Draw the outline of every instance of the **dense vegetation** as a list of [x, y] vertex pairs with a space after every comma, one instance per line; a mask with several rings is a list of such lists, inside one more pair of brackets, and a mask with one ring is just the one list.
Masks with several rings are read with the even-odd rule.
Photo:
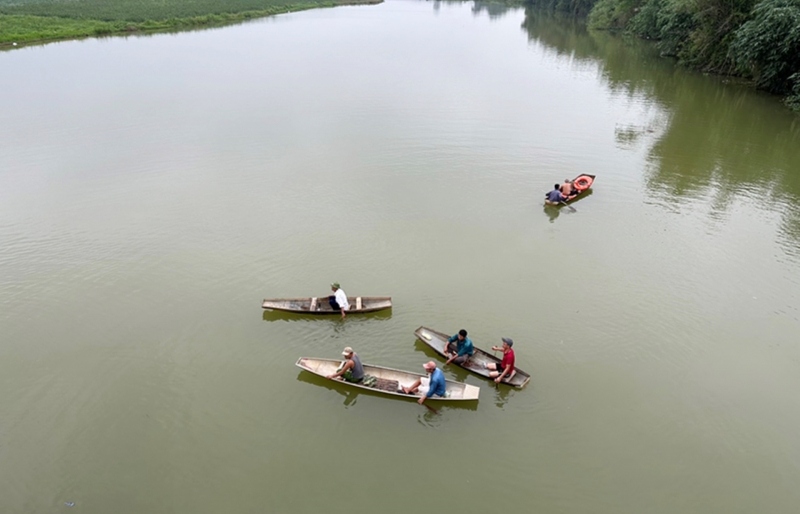
[[170, 30], [222, 24], [298, 10], [347, 4], [378, 3], [383, 0], [149, 0], [0, 0], [0, 45], [5, 44], [145, 31]]
[[786, 97], [787, 104], [800, 111], [800, 0], [528, 0], [531, 4], [578, 16], [587, 16], [590, 28], [616, 30], [656, 41], [662, 54], [676, 57], [681, 63], [703, 71], [740, 76], [751, 79], [759, 89]]

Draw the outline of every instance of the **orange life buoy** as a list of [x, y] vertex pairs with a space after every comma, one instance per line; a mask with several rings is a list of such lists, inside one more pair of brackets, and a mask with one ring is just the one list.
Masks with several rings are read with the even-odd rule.
[[573, 185], [577, 190], [581, 191], [585, 190], [592, 186], [593, 181], [593, 177], [586, 175], [581, 175], [574, 180]]

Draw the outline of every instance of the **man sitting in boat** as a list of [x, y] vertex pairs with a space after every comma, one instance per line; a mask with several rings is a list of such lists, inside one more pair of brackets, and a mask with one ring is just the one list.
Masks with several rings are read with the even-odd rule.
[[348, 382], [359, 383], [364, 379], [364, 370], [361, 362], [359, 356], [355, 353], [351, 347], [346, 347], [341, 354], [346, 358], [335, 374], [328, 375], [326, 378], [331, 379], [335, 379], [341, 377]]
[[502, 337], [502, 347], [492, 346], [493, 351], [503, 350], [503, 358], [500, 364], [492, 363], [487, 363], [486, 368], [490, 371], [489, 375], [496, 383], [500, 383], [505, 378], [511, 379], [515, 372], [515, 355], [512, 348], [513, 344], [513, 339]]
[[472, 341], [467, 336], [467, 332], [465, 329], [461, 329], [458, 333], [450, 337], [446, 348], [446, 352], [449, 357], [445, 365], [455, 362], [457, 364], [462, 366], [466, 365], [471, 356], [474, 354], [474, 349]]
[[334, 311], [341, 311], [342, 318], [345, 318], [346, 314], [345, 313], [350, 307], [346, 294], [340, 287], [340, 283], [336, 282], [331, 284], [331, 288], [334, 293], [335, 294], [328, 297], [329, 303], [331, 307]]
[[421, 406], [426, 399], [435, 395], [441, 397], [446, 396], [446, 384], [443, 372], [437, 368], [435, 362], [429, 361], [422, 366], [429, 373], [430, 377], [422, 377], [418, 379], [409, 387], [402, 386], [400, 391], [406, 394], [414, 394], [419, 393], [421, 396], [418, 402]]
[[560, 189], [562, 195], [569, 199], [577, 195], [580, 191], [576, 189], [572, 180], [570, 179], [565, 179], [563, 184], [561, 184]]
[[561, 187], [559, 184], [555, 184], [553, 190], [546, 195], [545, 203], [549, 205], [557, 205], [561, 203], [565, 203], [568, 199], [561, 191]]

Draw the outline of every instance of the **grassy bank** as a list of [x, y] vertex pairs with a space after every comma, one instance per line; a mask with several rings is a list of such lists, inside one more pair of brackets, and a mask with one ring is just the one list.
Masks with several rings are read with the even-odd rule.
[[0, 46], [65, 39], [130, 33], [178, 30], [227, 24], [261, 17], [313, 8], [360, 4], [376, 4], [383, 0], [184, 0], [75, 0], [67, 2], [60, 0], [0, 0]]

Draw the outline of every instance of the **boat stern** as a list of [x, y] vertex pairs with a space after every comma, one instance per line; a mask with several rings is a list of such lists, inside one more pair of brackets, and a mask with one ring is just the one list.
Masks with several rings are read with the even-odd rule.
[[478, 400], [479, 398], [480, 389], [479, 387], [467, 384], [464, 384], [463, 397], [464, 400]]

